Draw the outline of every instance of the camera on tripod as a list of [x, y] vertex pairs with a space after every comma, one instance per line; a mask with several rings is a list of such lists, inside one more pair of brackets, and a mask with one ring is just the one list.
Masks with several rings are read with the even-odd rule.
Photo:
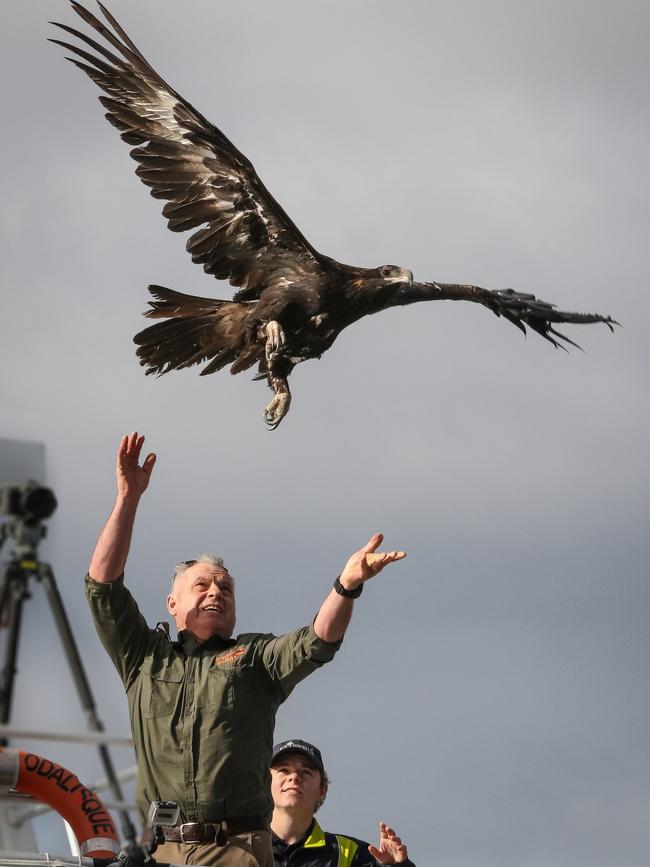
[[13, 537], [15, 557], [20, 560], [37, 560], [36, 552], [39, 543], [46, 535], [46, 528], [42, 522], [53, 514], [57, 505], [57, 500], [52, 490], [33, 481], [29, 481], [22, 484], [0, 482], [0, 517], [5, 516], [11, 519], [0, 524], [0, 548], [8, 537]]
[[[52, 567], [39, 559], [38, 548], [47, 531], [43, 522], [53, 514], [57, 506], [57, 498], [52, 490], [34, 481], [20, 483], [0, 482], [0, 551], [6, 541], [11, 540], [12, 548], [8, 561], [0, 563], [0, 626], [6, 627], [7, 635], [4, 644], [4, 664], [0, 672], [0, 724], [6, 726], [10, 721], [15, 676], [18, 670], [17, 656], [24, 604], [31, 596], [29, 585], [34, 580], [44, 588], [72, 675], [91, 730], [103, 733], [104, 728], [97, 714], [94, 699], [56, 581]], [[101, 742], [97, 747], [114, 799], [123, 803], [124, 798], [107, 745]], [[126, 808], [122, 807], [118, 809], [122, 820], [122, 836], [135, 846], [136, 832]], [[7, 737], [0, 732], [0, 746], [7, 746]]]
[[32, 480], [20, 485], [0, 481], [0, 515], [6, 515], [23, 521], [29, 525], [33, 525], [50, 517], [54, 512], [57, 506], [57, 501], [53, 491], [49, 488], [41, 486]]

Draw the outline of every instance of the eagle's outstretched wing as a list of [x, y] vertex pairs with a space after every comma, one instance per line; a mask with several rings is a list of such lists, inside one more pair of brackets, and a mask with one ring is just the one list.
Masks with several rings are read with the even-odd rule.
[[106, 116], [127, 143], [137, 146], [130, 153], [139, 164], [136, 173], [156, 198], [167, 200], [162, 212], [173, 232], [200, 228], [188, 239], [187, 248], [194, 262], [202, 264], [206, 272], [239, 288], [235, 300], [257, 299], [262, 288], [299, 283], [307, 276], [332, 267], [334, 261], [320, 255], [309, 243], [261, 182], [250, 162], [219, 129], [210, 123], [157, 74], [107, 9], [98, 3], [112, 31], [77, 1], [71, 0], [72, 7], [119, 55], [83, 33], [67, 25], [51, 22], [96, 52], [62, 40], [51, 39], [77, 56], [67, 58], [81, 69], [108, 95], [98, 98], [107, 111]]
[[559, 340], [581, 349], [578, 344], [555, 329], [554, 325], [563, 323], [586, 324], [600, 322], [606, 324], [612, 332], [613, 326], [620, 324], [610, 316], [563, 311], [558, 309], [554, 304], [538, 299], [533, 294], [518, 292], [512, 289], [490, 290], [469, 284], [425, 283], [414, 283], [400, 287], [396, 304], [408, 304], [425, 300], [465, 300], [479, 303], [489, 308], [498, 316], [503, 317], [512, 323], [525, 334], [528, 327], [550, 342], [557, 348], [567, 349]]

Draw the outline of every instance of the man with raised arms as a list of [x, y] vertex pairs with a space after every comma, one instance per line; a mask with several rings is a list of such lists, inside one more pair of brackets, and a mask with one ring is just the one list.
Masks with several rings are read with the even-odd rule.
[[172, 642], [162, 629], [150, 630], [123, 581], [138, 504], [150, 481], [156, 458], [152, 453], [139, 463], [144, 437], [135, 432], [121, 439], [116, 460], [117, 499], [99, 538], [86, 576], [86, 592], [100, 638], [117, 669], [126, 688], [139, 771], [138, 804], [145, 815], [152, 800], [176, 801], [181, 811], [178, 826], [164, 828], [165, 841], [154, 854], [160, 862], [246, 867], [273, 867], [269, 827], [272, 810], [269, 775], [276, 710], [298, 683], [318, 667], [331, 660], [341, 644], [352, 613], [353, 602], [368, 581], [389, 564], [405, 557], [404, 551], [377, 552], [383, 536], [375, 534], [364, 547], [350, 557], [311, 625], [277, 637], [269, 634], [246, 634], [232, 637], [235, 625], [234, 581], [219, 556], [207, 555], [178, 564], [166, 605], [178, 628], [178, 639]]

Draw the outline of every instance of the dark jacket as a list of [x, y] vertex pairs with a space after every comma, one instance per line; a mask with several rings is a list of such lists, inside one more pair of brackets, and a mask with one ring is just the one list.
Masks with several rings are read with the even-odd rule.
[[[369, 853], [367, 843], [358, 839], [323, 831], [315, 818], [312, 825], [302, 841], [289, 845], [273, 834], [273, 845], [274, 867], [377, 867], [378, 863]], [[416, 867], [411, 860], [401, 862], [400, 867]]]

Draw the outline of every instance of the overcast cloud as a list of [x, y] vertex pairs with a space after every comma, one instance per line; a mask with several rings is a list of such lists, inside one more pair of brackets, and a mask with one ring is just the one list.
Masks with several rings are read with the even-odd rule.
[[[146, 379], [132, 351], [150, 283], [223, 298], [231, 291], [196, 268], [135, 175], [127, 148], [103, 118], [95, 87], [47, 41], [49, 18], [78, 25], [65, 0], [5, 0], [0, 7], [4, 129], [2, 141], [2, 437], [45, 442], [49, 481], [60, 501], [40, 554], [53, 563], [108, 729], [127, 733], [126, 700], [95, 636], [80, 586], [97, 533], [112, 505], [114, 452], [121, 433], [141, 429], [160, 458], [138, 519], [127, 580], [152, 624], [164, 616], [163, 600], [173, 562], [209, 549], [220, 550], [238, 581], [238, 629], [284, 631], [309, 621], [347, 557], [377, 529], [409, 556], [366, 588], [338, 659], [301, 685], [279, 713], [277, 737], [302, 737], [321, 746], [333, 783], [321, 817], [326, 828], [374, 840], [379, 819], [395, 824], [419, 867], [642, 867], [649, 851], [648, 524], [649, 505], [648, 303], [650, 6], [646, 2], [577, 0], [249, 2], [110, 2], [110, 8], [158, 72], [234, 141], [315, 247], [344, 262], [371, 266], [392, 262], [411, 268], [417, 277], [531, 291], [567, 309], [611, 314], [625, 326], [613, 336], [603, 325], [565, 328], [586, 350], [566, 354], [469, 304], [417, 305], [366, 319], [346, 331], [322, 360], [301, 365], [292, 376], [292, 412], [277, 431], [268, 434], [260, 418], [269, 390], [246, 375], [199, 377], [194, 370]], [[39, 587], [26, 610], [13, 719], [24, 726], [82, 731], [85, 724]], [[33, 742], [30, 746], [91, 779], [100, 774], [97, 757], [79, 748]], [[40, 824], [42, 847], [65, 850], [65, 838], [53, 822]], [[114, 758], [124, 768], [133, 758], [123, 749]]]

